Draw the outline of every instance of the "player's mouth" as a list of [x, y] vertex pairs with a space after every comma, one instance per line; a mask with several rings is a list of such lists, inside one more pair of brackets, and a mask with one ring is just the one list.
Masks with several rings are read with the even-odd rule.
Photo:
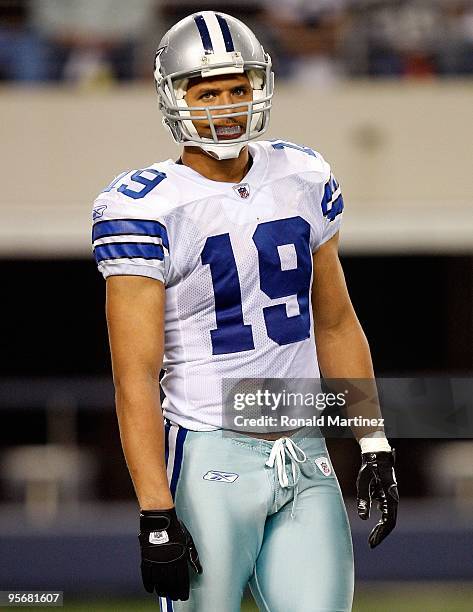
[[239, 125], [234, 125], [230, 126], [215, 126], [216, 133], [219, 140], [224, 140], [237, 138], [241, 136], [244, 132], [243, 127]]

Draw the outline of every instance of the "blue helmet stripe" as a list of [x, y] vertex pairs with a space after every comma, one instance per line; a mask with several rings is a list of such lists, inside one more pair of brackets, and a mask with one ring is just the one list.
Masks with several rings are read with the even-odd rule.
[[217, 19], [221, 29], [225, 45], [226, 51], [229, 52], [234, 51], [234, 45], [230, 30], [227, 22], [225, 18], [218, 14], [216, 14]]
[[194, 19], [200, 34], [202, 41], [203, 46], [206, 53], [213, 53], [214, 51], [209, 31], [207, 25], [203, 16], [198, 14]]

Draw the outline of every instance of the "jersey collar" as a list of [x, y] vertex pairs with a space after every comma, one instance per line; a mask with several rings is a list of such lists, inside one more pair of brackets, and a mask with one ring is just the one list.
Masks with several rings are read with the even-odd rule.
[[249, 152], [253, 159], [253, 162], [249, 171], [243, 178], [241, 182], [237, 183], [214, 181], [203, 176], [191, 168], [182, 164], [169, 159], [168, 164], [169, 169], [171, 169], [181, 178], [197, 183], [201, 187], [213, 193], [222, 193], [236, 195], [235, 186], [249, 184], [250, 198], [253, 196], [262, 184], [266, 175], [269, 159], [268, 154], [263, 145], [259, 143], [248, 143]]

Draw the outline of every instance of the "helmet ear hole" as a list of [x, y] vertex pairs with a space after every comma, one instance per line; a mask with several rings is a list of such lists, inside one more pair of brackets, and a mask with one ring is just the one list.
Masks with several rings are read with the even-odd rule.
[[253, 90], [262, 90], [264, 85], [264, 72], [260, 70], [250, 69], [246, 71], [247, 75]]
[[189, 78], [185, 78], [183, 79], [179, 79], [173, 82], [173, 86], [175, 95], [177, 100], [180, 100], [184, 98], [187, 92], [187, 90], [189, 83]]

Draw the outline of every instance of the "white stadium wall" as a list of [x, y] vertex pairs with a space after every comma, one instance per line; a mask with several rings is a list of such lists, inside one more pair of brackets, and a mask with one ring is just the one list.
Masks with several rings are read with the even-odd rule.
[[[417, 84], [354, 82], [323, 90], [295, 90], [289, 86], [279, 87], [275, 96], [270, 138], [281, 138], [316, 148], [330, 161], [344, 191], [346, 209], [341, 248], [348, 253], [452, 253], [473, 252], [473, 85], [461, 82]], [[153, 89], [150, 85], [105, 90], [4, 88], [0, 90], [2, 185], [0, 200], [0, 255], [6, 257], [53, 257], [88, 256], [90, 252], [90, 210], [94, 195], [122, 170], [145, 167], [154, 161], [177, 156], [178, 150], [161, 126]]]

